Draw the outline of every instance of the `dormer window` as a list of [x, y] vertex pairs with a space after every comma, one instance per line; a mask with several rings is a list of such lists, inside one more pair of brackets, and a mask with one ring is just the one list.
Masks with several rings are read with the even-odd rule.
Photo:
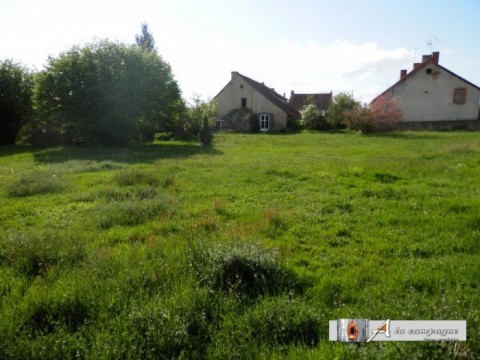
[[466, 88], [456, 88], [454, 89], [453, 98], [453, 103], [456, 104], [460, 105], [465, 103], [466, 101]]

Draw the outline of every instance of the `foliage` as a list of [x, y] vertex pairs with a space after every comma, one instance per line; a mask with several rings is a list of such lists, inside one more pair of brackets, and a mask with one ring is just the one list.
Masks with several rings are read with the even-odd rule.
[[173, 78], [170, 67], [160, 56], [153, 52], [147, 52], [136, 46], [129, 46], [104, 40], [81, 47], [74, 47], [56, 58], [50, 58], [46, 69], [38, 74], [34, 94], [34, 102], [39, 118], [29, 126], [26, 133], [32, 143], [47, 144], [55, 143], [72, 144], [80, 140], [89, 144], [114, 145], [123, 145], [143, 139], [152, 140], [154, 133], [177, 117], [183, 106], [177, 84]]
[[198, 96], [193, 99], [193, 103], [188, 107], [182, 120], [177, 125], [177, 137], [179, 135], [186, 137], [199, 138], [201, 145], [206, 146], [212, 145], [213, 137], [213, 130], [216, 124], [216, 112], [217, 104], [215, 100], [212, 100], [208, 102], [204, 101]]
[[345, 127], [345, 112], [354, 110], [360, 108], [361, 105], [360, 102], [355, 99], [351, 93], [341, 92], [334, 96], [333, 100], [329, 105], [327, 118], [326, 120], [329, 125], [334, 128], [339, 129]]
[[0, 145], [14, 144], [21, 126], [32, 116], [32, 106], [31, 101], [33, 85], [33, 75], [23, 66], [10, 60], [4, 60], [0, 62]]
[[301, 126], [305, 129], [312, 130], [320, 130], [323, 126], [323, 118], [320, 112], [316, 106], [312, 104], [308, 104], [310, 105], [305, 105], [302, 109], [301, 114], [301, 118], [300, 122]]
[[364, 133], [381, 132], [394, 129], [394, 125], [402, 120], [402, 114], [396, 105], [396, 99], [385, 95], [383, 95], [375, 100], [370, 106], [366, 106], [345, 112], [345, 123], [347, 127], [354, 130], [358, 130]]
[[151, 52], [155, 52], [156, 51], [155, 46], [155, 42], [153, 36], [149, 31], [148, 26], [148, 24], [144, 23], [142, 23], [141, 28], [142, 33], [140, 35], [136, 35], [135, 38], [137, 46], [141, 47], [143, 50]]

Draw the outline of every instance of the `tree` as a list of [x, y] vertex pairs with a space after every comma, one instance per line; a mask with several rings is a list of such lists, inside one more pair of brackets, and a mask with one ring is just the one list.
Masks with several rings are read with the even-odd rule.
[[172, 123], [183, 107], [178, 86], [173, 77], [170, 66], [155, 52], [148, 52], [136, 46], [130, 46], [105, 40], [81, 47], [75, 47], [55, 58], [50, 58], [46, 69], [38, 75], [34, 93], [34, 102], [38, 115], [37, 121], [27, 130], [32, 142], [51, 144], [56, 143], [71, 144], [79, 140], [92, 144], [111, 145], [121, 145], [142, 140], [153, 140], [153, 135], [168, 123]]
[[397, 107], [396, 100], [397, 99], [387, 95], [382, 95], [369, 105], [345, 112], [345, 123], [349, 129], [358, 130], [364, 133], [380, 132], [394, 129], [396, 123], [402, 121], [402, 112]]
[[137, 46], [138, 46], [145, 50], [150, 52], [154, 52], [156, 51], [155, 46], [155, 42], [153, 36], [149, 31], [148, 28], [148, 24], [144, 23], [142, 23], [141, 27], [142, 27], [141, 31], [143, 32], [139, 35], [135, 36]]
[[203, 101], [198, 95], [192, 99], [193, 103], [187, 109], [182, 121], [178, 125], [177, 130], [177, 134], [179, 133], [187, 137], [192, 138], [199, 137], [201, 145], [206, 146], [211, 145], [213, 138], [213, 129], [216, 124], [216, 114], [217, 104], [215, 100], [207, 101], [209, 102]]
[[320, 112], [316, 106], [312, 104], [308, 104], [310, 105], [305, 105], [302, 109], [301, 114], [301, 118], [300, 123], [303, 128], [310, 130], [318, 130], [322, 128], [323, 123], [323, 119]]
[[345, 112], [354, 110], [360, 108], [361, 105], [359, 101], [355, 100], [352, 94], [344, 92], [341, 92], [334, 96], [333, 100], [330, 104], [328, 109], [327, 122], [332, 127], [339, 129], [345, 126]]
[[10, 145], [15, 143], [19, 131], [21, 127], [32, 115], [32, 105], [31, 101], [33, 84], [33, 75], [23, 66], [10, 60], [0, 61], [0, 145]]

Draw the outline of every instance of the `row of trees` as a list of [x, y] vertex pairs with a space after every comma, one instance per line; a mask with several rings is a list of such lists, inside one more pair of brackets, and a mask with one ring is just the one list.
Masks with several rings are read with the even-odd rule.
[[396, 99], [385, 95], [378, 97], [375, 101], [370, 104], [362, 104], [358, 101], [349, 93], [342, 92], [335, 96], [329, 106], [326, 116], [322, 116], [320, 112], [314, 104], [306, 104], [303, 109], [300, 124], [303, 128], [311, 130], [338, 129], [344, 129], [357, 130], [366, 133], [386, 131], [390, 130], [394, 128], [395, 123], [402, 121], [402, 112], [397, 108]]
[[[34, 74], [20, 64], [7, 60], [0, 62], [0, 144], [13, 144], [19, 135], [29, 143], [43, 145], [67, 144], [122, 145], [145, 140], [153, 140], [155, 132], [189, 132], [193, 136], [200, 136], [200, 130], [192, 128], [191, 123], [200, 123], [203, 129], [211, 129], [211, 118], [215, 111], [213, 105], [197, 100], [190, 109], [182, 99], [179, 87], [173, 76], [171, 68], [156, 51], [154, 40], [146, 24], [142, 24], [142, 33], [136, 36], [136, 44], [130, 45], [103, 40], [82, 47], [76, 46], [56, 57], [49, 58], [45, 69]], [[194, 118], [198, 114], [204, 117]]]

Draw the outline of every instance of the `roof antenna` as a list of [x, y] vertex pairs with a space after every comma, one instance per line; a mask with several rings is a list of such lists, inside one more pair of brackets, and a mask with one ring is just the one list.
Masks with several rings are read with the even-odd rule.
[[433, 47], [433, 41], [431, 40], [427, 40], [426, 45], [430, 46], [429, 47], [429, 53], [431, 54], [433, 50], [432, 51]]
[[418, 48], [416, 47], [414, 47], [413, 50], [413, 61], [411, 62], [415, 63], [416, 61], [416, 56]]
[[442, 43], [442, 41], [438, 38], [432, 34], [431, 37], [426, 43], [429, 46], [430, 50], [430, 54], [432, 54], [435, 50], [435, 46], [436, 48], [437, 43]]

